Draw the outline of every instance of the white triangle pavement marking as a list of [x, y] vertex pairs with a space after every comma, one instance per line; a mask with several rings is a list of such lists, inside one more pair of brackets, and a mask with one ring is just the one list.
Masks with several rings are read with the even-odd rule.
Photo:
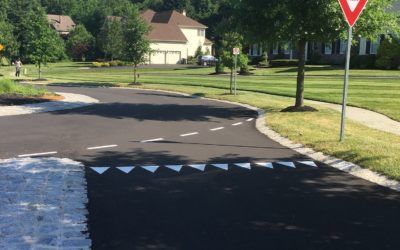
[[300, 164], [301, 162], [301, 164], [313, 167], [318, 167], [316, 163], [313, 161], [299, 161]]
[[237, 165], [236, 166], [250, 170], [251, 170], [251, 164], [249, 163], [236, 163], [233, 165]]
[[158, 170], [159, 166], [142, 166], [142, 168], [150, 172], [154, 173]]
[[180, 172], [183, 167], [183, 165], [165, 165], [165, 167], [175, 171], [178, 172]]
[[109, 167], [91, 167], [91, 169], [101, 175], [107, 171], [107, 170], [111, 168]]
[[278, 162], [278, 164], [288, 167], [292, 168], [296, 168], [295, 164], [292, 162]]
[[268, 168], [273, 169], [274, 167], [272, 163], [270, 162], [260, 162], [255, 164], [266, 168]]
[[127, 166], [125, 167], [117, 167], [117, 169], [127, 174], [128, 174], [136, 167], [131, 166]]
[[221, 169], [226, 170], [228, 170], [229, 165], [227, 164], [213, 164], [211, 165]]
[[347, 0], [347, 2], [352, 12], [354, 12], [358, 5], [360, 1], [361, 0]]
[[189, 165], [189, 167], [199, 170], [204, 172], [206, 167], [206, 165], [204, 164], [199, 164], [195, 165]]

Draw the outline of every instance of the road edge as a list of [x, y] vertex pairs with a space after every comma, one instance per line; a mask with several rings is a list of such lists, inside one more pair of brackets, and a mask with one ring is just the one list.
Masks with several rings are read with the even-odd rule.
[[269, 128], [266, 121], [267, 116], [265, 111], [256, 107], [246, 104], [210, 98], [194, 96], [189, 94], [173, 91], [168, 91], [151, 89], [141, 88], [131, 88], [115, 87], [118, 89], [125, 89], [149, 91], [167, 93], [175, 94], [185, 96], [192, 96], [193, 98], [197, 98], [205, 100], [215, 101], [239, 106], [258, 112], [258, 117], [256, 121], [256, 128], [260, 133], [265, 135], [272, 140], [280, 144], [314, 160], [323, 163], [341, 171], [348, 173], [354, 176], [393, 190], [400, 192], [400, 182], [390, 179], [383, 175], [362, 167], [356, 164], [334, 157], [316, 151], [301, 144], [297, 144]]

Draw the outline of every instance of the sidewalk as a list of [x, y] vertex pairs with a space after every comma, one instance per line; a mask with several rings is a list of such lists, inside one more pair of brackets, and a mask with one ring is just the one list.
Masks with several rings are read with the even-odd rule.
[[[386, 116], [376, 112], [360, 108], [352, 107], [348, 106], [346, 111], [347, 115], [346, 116], [347, 118], [360, 123], [368, 127], [372, 128], [393, 134], [400, 135], [400, 123]], [[329, 108], [336, 110], [340, 112], [342, 111], [342, 106], [337, 104], [328, 103], [309, 100], [304, 101], [309, 104], [313, 104]]]

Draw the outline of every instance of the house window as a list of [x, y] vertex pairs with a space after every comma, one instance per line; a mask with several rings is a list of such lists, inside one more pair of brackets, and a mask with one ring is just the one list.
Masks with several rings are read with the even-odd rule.
[[332, 43], [327, 43], [326, 42], [325, 47], [324, 53], [327, 55], [331, 55], [332, 53]]
[[275, 44], [273, 50], [273, 55], [278, 55], [279, 51], [279, 45], [277, 44]]
[[258, 46], [259, 45], [255, 44], [253, 46], [253, 56], [258, 56]]
[[199, 29], [198, 32], [198, 36], [204, 37], [205, 35], [205, 30], [203, 29]]
[[370, 54], [377, 54], [379, 46], [380, 46], [380, 39], [376, 39], [375, 41], [371, 41], [370, 48]]
[[346, 53], [347, 45], [346, 41], [340, 40], [340, 54], [342, 55]]

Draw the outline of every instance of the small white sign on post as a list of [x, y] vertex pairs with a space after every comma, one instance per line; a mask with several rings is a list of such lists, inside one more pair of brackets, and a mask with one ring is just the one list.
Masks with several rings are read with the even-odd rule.
[[240, 53], [240, 48], [233, 48], [233, 55], [239, 55]]

